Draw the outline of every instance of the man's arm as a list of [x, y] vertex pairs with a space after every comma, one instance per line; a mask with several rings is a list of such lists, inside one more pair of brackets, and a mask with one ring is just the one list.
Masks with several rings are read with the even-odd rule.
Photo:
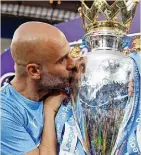
[[40, 147], [26, 154], [29, 155], [56, 155], [57, 153], [56, 154], [57, 150], [56, 147], [57, 147], [56, 145], [57, 143], [55, 131], [55, 127], [54, 120], [55, 117], [54, 112], [48, 111], [46, 115], [45, 113], [44, 127], [43, 129], [41, 142], [39, 146]]
[[44, 103], [44, 116], [45, 118], [44, 123], [44, 127], [43, 129], [41, 142], [39, 146], [39, 148], [33, 150], [26, 154], [27, 155], [56, 155], [57, 153], [57, 142], [55, 129], [55, 125], [54, 121], [56, 113], [57, 112], [59, 107], [60, 107], [61, 102], [65, 99], [66, 96], [64, 95], [57, 95], [55, 96], [51, 96], [46, 99]]

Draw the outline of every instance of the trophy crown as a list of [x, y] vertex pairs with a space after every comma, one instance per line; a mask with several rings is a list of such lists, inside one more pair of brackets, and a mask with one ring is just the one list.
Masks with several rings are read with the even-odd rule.
[[[83, 25], [86, 32], [86, 33], [100, 31], [98, 30], [105, 29], [109, 29], [119, 33], [125, 34], [128, 33], [131, 23], [135, 14], [136, 8], [139, 1], [140, 0], [115, 0], [115, 2], [111, 5], [110, 5], [105, 1], [107, 0], [93, 0], [92, 6], [90, 8], [86, 5], [85, 0], [82, 0], [81, 5], [81, 6], [78, 10], [83, 21]], [[98, 16], [100, 12], [105, 18], [104, 20], [98, 20]], [[117, 16], [120, 15], [121, 20], [119, 21], [116, 20], [118, 19]]]

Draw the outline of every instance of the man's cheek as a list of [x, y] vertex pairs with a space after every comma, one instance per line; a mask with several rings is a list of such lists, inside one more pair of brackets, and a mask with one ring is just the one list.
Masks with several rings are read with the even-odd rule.
[[61, 77], [68, 77], [69, 75], [69, 71], [65, 69], [61, 69], [56, 71], [56, 75], [59, 75]]

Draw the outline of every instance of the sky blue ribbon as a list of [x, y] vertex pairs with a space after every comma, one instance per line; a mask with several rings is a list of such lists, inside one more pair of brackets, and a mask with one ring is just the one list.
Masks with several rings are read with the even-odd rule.
[[126, 116], [122, 125], [124, 126], [122, 133], [120, 134], [123, 135], [124, 135], [120, 140], [117, 145], [117, 149], [116, 151], [118, 155], [123, 155], [126, 153], [128, 153], [130, 155], [135, 155], [141, 154], [141, 153], [138, 146], [137, 139], [136, 131], [138, 126], [141, 121], [141, 102], [140, 81], [141, 80], [140, 77], [141, 76], [140, 67], [141, 64], [140, 63], [141, 55], [138, 53], [135, 52], [129, 55], [133, 60], [134, 68], [134, 74], [133, 72], [134, 78], [133, 76], [134, 82], [134, 97], [132, 98], [130, 97], [127, 104], [128, 110], [125, 108], [125, 113], [128, 112], [132, 113], [130, 114], [132, 115], [126, 115], [127, 117]]
[[[73, 115], [71, 104], [70, 102], [66, 104], [67, 105], [62, 104], [56, 116], [55, 121], [57, 134], [58, 144], [59, 142], [58, 147], [61, 147], [63, 136], [65, 133], [64, 134], [65, 130], [65, 125], [66, 121], [68, 123], [70, 127], [73, 127], [75, 123], [75, 121]], [[74, 155], [86, 155], [83, 149], [81, 142], [80, 142], [78, 137], [77, 142], [75, 148], [75, 150]], [[58, 155], [60, 151], [59, 149], [61, 148], [58, 148]], [[67, 133], [68, 135], [71, 133]], [[78, 112], [80, 110], [79, 108]]]

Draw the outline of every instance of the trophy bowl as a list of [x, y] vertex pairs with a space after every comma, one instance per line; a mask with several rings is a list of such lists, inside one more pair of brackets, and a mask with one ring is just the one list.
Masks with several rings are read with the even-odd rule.
[[94, 48], [82, 59], [85, 59], [85, 65], [79, 66], [77, 73], [73, 75], [72, 93], [71, 100], [76, 124], [79, 134], [78, 134], [81, 142], [87, 154], [96, 155], [108, 155], [112, 154], [113, 148], [117, 139], [118, 133], [124, 117], [125, 107], [127, 106], [128, 94], [128, 84], [132, 71], [132, 61], [129, 57], [125, 56], [122, 51], [120, 39], [114, 34], [109, 32], [107, 36], [102, 32], [97, 35], [95, 40], [90, 40], [91, 36], [96, 34], [92, 33], [84, 37]]

